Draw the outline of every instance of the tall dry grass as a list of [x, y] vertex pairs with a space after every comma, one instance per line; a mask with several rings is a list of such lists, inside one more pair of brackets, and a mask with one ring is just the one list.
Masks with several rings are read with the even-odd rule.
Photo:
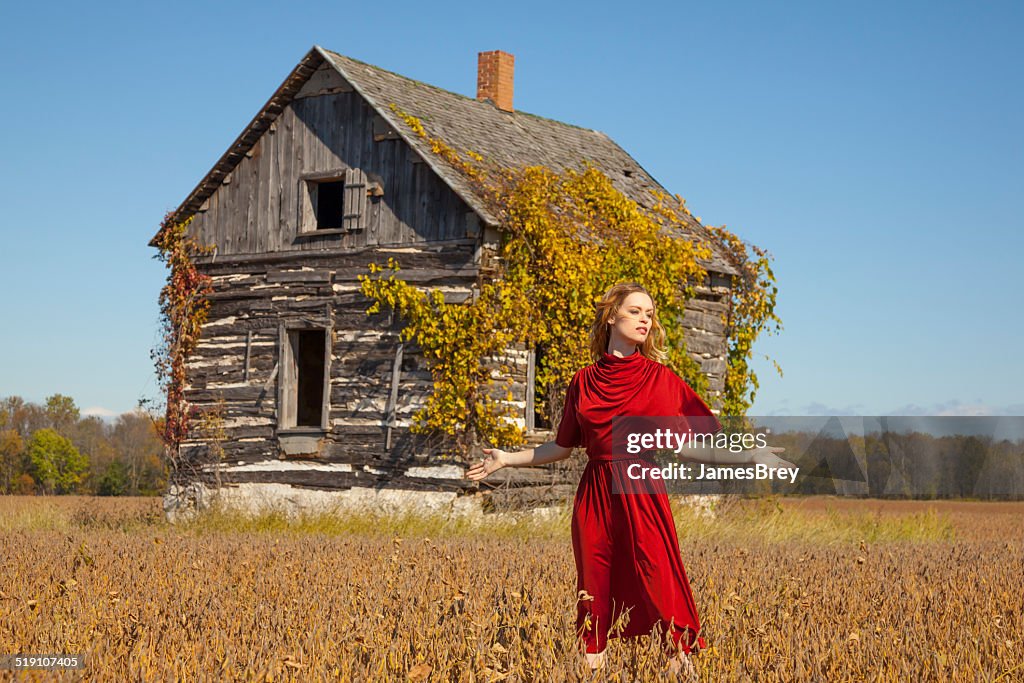
[[[88, 668], [54, 675], [59, 680], [333, 680], [542, 681], [590, 680], [574, 642], [575, 577], [566, 510], [547, 516], [506, 516], [485, 521], [423, 516], [308, 515], [293, 520], [278, 512], [250, 519], [224, 510], [176, 527], [164, 522], [157, 500], [0, 498], [0, 653], [84, 653]], [[973, 512], [963, 520], [955, 508], [920, 505], [893, 513], [863, 508], [796, 510], [783, 501], [730, 501], [715, 522], [679, 505], [676, 511], [684, 559], [710, 648], [694, 659], [705, 680], [817, 681], [850, 680], [1013, 680], [1022, 673], [1022, 516]], [[657, 680], [665, 666], [652, 639], [612, 642], [602, 680]]]

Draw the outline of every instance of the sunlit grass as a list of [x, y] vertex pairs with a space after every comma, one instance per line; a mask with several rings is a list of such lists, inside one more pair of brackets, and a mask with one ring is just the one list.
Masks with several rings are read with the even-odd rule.
[[672, 500], [673, 512], [681, 539], [713, 539], [722, 541], [782, 543], [806, 541], [822, 544], [838, 543], [913, 542], [948, 541], [956, 538], [956, 528], [949, 516], [930, 508], [923, 511], [898, 514], [862, 511], [840, 511], [829, 509], [824, 512], [787, 509], [776, 498], [746, 499], [724, 497], [713, 507], [714, 515], [708, 515], [679, 500]]
[[[164, 520], [159, 499], [0, 498], [0, 652], [60, 652], [85, 654], [89, 680], [298, 680], [590, 681], [574, 637], [576, 587], [568, 505], [548, 512], [450, 516], [437, 513], [386, 515], [343, 511], [290, 515], [279, 509], [252, 516], [215, 508], [179, 525]], [[882, 505], [871, 501], [832, 502], [736, 498], [721, 500], [713, 519], [675, 499], [682, 554], [709, 647], [695, 659], [704, 681], [1011, 680], [1020, 670], [1022, 527], [1016, 508], [939, 506], [948, 516], [925, 504]], [[604, 680], [663, 681], [665, 662], [652, 638], [610, 643]]]
[[[37, 502], [26, 505], [7, 505], [0, 517], [0, 531], [43, 530], [69, 531], [90, 528], [115, 529], [127, 532], [142, 528], [168, 528], [197, 535], [237, 532], [278, 534], [379, 535], [446, 538], [478, 535], [499, 538], [569, 539], [570, 535], [571, 502], [535, 511], [454, 515], [441, 512], [382, 512], [337, 508], [313, 512], [296, 512], [283, 508], [269, 508], [254, 514], [214, 505], [191, 518], [169, 525], [156, 501], [143, 499], [27, 498], [23, 500]], [[712, 515], [674, 496], [670, 502], [681, 540], [707, 539], [741, 543], [759, 542], [780, 543], [801, 541], [828, 543], [954, 541], [957, 532], [949, 516], [930, 508], [916, 512], [882, 514], [877, 511], [807, 511], [785, 508], [772, 497], [747, 500], [725, 497], [716, 503]]]
[[200, 534], [236, 532], [341, 535], [427, 537], [442, 538], [478, 535], [501, 538], [550, 538], [569, 537], [570, 511], [568, 505], [549, 511], [483, 514], [448, 514], [437, 511], [410, 511], [383, 513], [366, 510], [354, 510], [341, 507], [315, 512], [295, 512], [281, 508], [266, 508], [255, 514], [214, 505], [175, 525], [182, 530]]

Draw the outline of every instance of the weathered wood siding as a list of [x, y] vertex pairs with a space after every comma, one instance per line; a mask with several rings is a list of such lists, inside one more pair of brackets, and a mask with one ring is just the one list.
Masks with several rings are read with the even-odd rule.
[[709, 404], [716, 411], [720, 405], [720, 397], [725, 389], [725, 379], [727, 368], [728, 347], [724, 317], [728, 314], [729, 304], [729, 288], [716, 286], [712, 287], [697, 287], [694, 298], [689, 301], [683, 318], [684, 336], [689, 354], [701, 364], [701, 372], [708, 376]]
[[[431, 376], [417, 347], [406, 342], [398, 374], [390, 450], [386, 447], [387, 417], [401, 323], [385, 312], [369, 316], [365, 312], [370, 302], [361, 295], [356, 277], [371, 261], [383, 263], [390, 257], [400, 262], [404, 277], [423, 289], [441, 289], [447, 301], [460, 302], [470, 299], [477, 274], [474, 240], [437, 245], [284, 256], [251, 257], [241, 261], [206, 260], [201, 267], [214, 281], [210, 312], [198, 347], [187, 363], [186, 399], [200, 412], [218, 411], [223, 419], [219, 443], [212, 449], [212, 433], [196, 420], [181, 453], [194, 468], [193, 478], [209, 482], [272, 482], [327, 489], [363, 486], [462, 491], [474, 487], [455, 465], [438, 459], [441, 444], [426, 442], [409, 431], [413, 414], [423, 406], [432, 388]], [[287, 455], [277, 434], [280, 345], [279, 326], [305, 322], [331, 328], [329, 431], [311, 437], [316, 451]], [[724, 345], [715, 311], [721, 308], [720, 293], [702, 289], [687, 322], [693, 325], [688, 335], [691, 353], [710, 368], [724, 367]], [[495, 398], [510, 391], [517, 424], [524, 426], [527, 401], [529, 352], [520, 346], [487, 361], [496, 380]], [[581, 454], [572, 461], [541, 468], [518, 468], [500, 472], [487, 486], [545, 486], [575, 481], [586, 457]], [[532, 446], [554, 437], [550, 431], [538, 430], [527, 438]], [[712, 374], [712, 392], [721, 391], [721, 379]], [[212, 467], [219, 446], [223, 454], [218, 468]]]
[[[472, 264], [475, 242], [446, 243], [443, 250], [411, 248], [363, 250], [359, 252], [310, 254], [297, 259], [250, 259], [243, 263], [214, 261], [200, 266], [214, 281], [210, 310], [198, 347], [186, 365], [186, 398], [199, 412], [218, 411], [221, 416], [222, 473], [232, 481], [274, 481], [338, 489], [387, 481], [409, 488], [460, 488], [464, 485], [452, 469], [430, 465], [441, 444], [428, 444], [410, 434], [411, 417], [424, 403], [433, 383], [417, 347], [406, 344], [400, 371], [391, 450], [385, 450], [385, 417], [401, 323], [385, 313], [366, 315], [369, 302], [360, 292], [356, 274], [365, 272], [369, 261], [381, 263], [393, 256], [401, 265], [406, 278], [422, 288], [441, 289], [447, 301], [462, 302], [471, 296], [477, 273]], [[333, 329], [331, 349], [329, 431], [318, 439], [317, 453], [285, 459], [334, 465], [320, 469], [281, 465], [270, 468], [253, 468], [254, 463], [282, 460], [283, 455], [277, 432], [277, 365], [280, 358], [279, 325], [305, 322]], [[181, 451], [185, 461], [199, 468], [212, 463], [211, 432], [197, 419]]]
[[[454, 193], [402, 139], [381, 134], [379, 117], [355, 91], [326, 87], [292, 101], [209, 199], [190, 225], [190, 232], [203, 244], [216, 245], [218, 257], [291, 251], [301, 251], [419, 243], [476, 236], [476, 214]], [[299, 203], [302, 198], [302, 175], [341, 169], [357, 169], [380, 178], [384, 194], [367, 197], [360, 230], [344, 234], [298, 236]], [[375, 118], [378, 136], [385, 139], [374, 140]], [[332, 69], [336, 82], [344, 82]]]

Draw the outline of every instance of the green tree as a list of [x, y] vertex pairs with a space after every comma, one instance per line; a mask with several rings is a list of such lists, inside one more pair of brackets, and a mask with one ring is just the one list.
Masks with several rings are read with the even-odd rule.
[[88, 458], [80, 453], [68, 438], [62, 436], [52, 429], [47, 428], [36, 431], [29, 442], [28, 451], [31, 473], [46, 493], [67, 493], [72, 491], [81, 480], [89, 465]]
[[128, 492], [129, 484], [129, 473], [128, 468], [122, 461], [112, 461], [108, 465], [98, 484], [96, 492], [98, 496], [120, 496], [124, 495]]
[[80, 412], [73, 398], [58, 393], [47, 397], [45, 409], [48, 418], [53, 429], [64, 436], [71, 436], [71, 431], [80, 418]]

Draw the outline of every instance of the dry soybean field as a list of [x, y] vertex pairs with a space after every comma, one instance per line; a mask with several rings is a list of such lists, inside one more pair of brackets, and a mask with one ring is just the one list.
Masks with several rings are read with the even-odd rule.
[[[0, 654], [82, 654], [85, 668], [58, 672], [0, 670], [0, 680], [490, 681], [665, 680], [665, 664], [652, 637], [611, 643], [605, 669], [590, 675], [574, 645], [575, 576], [567, 513], [524, 514], [461, 519], [319, 515], [290, 520], [277, 514], [248, 519], [220, 512], [172, 527], [163, 519], [159, 499], [1, 497], [0, 506]], [[1024, 681], [1024, 503], [771, 499], [724, 501], [714, 520], [675, 504], [682, 552], [709, 647], [693, 660], [704, 681]]]

